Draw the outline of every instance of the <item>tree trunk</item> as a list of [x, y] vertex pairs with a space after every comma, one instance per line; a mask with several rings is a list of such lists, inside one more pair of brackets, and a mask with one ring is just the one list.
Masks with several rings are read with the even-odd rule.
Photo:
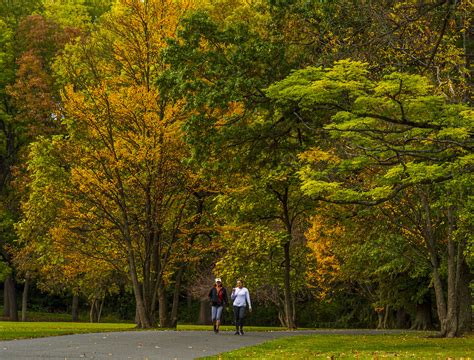
[[458, 330], [459, 334], [470, 332], [472, 329], [472, 295], [470, 285], [473, 277], [468, 266], [465, 261], [462, 261], [459, 285], [459, 319]]
[[285, 319], [285, 315], [284, 317], [281, 311], [278, 311], [278, 318], [280, 323], [282, 327], [287, 327], [287, 326]]
[[97, 317], [97, 321], [99, 324], [101, 320], [101, 316], [102, 314], [103, 308], [105, 301], [105, 295], [102, 299], [101, 303], [100, 301], [100, 306], [98, 310]]
[[176, 328], [178, 319], [177, 320], [178, 315], [179, 297], [181, 289], [181, 281], [184, 270], [184, 266], [182, 266], [178, 271], [177, 276], [176, 274], [175, 286], [173, 296], [173, 300], [171, 313], [170, 320], [170, 324], [172, 328]]
[[292, 221], [289, 210], [289, 196], [288, 198], [289, 188], [285, 186], [284, 193], [280, 193], [276, 190], [272, 189], [277, 198], [281, 203], [282, 207], [283, 223], [286, 229], [287, 235], [288, 236], [287, 240], [283, 246], [284, 250], [284, 286], [283, 284], [284, 300], [285, 322], [288, 329], [292, 330], [296, 328], [295, 324], [295, 320], [292, 314], [292, 307], [291, 300], [292, 296], [291, 291], [291, 261], [290, 248], [293, 237], [293, 228]]
[[21, 321], [24, 322], [26, 321], [27, 313], [28, 292], [29, 288], [29, 281], [30, 281], [28, 276], [26, 276], [24, 286], [22, 297], [22, 308]]
[[389, 323], [390, 309], [390, 305], [387, 304], [385, 307], [385, 314], [383, 322], [383, 329], [385, 329], [389, 328]]
[[[438, 255], [436, 251], [435, 241], [431, 217], [431, 210], [426, 196], [422, 195], [421, 198], [425, 212], [426, 220], [424, 232], [424, 237], [430, 257], [430, 261], [432, 266], [432, 277], [435, 294], [437, 312], [440, 323], [440, 336], [443, 337], [447, 336], [449, 325], [447, 320], [448, 310], [444, 294], [443, 284], [439, 272], [439, 264]], [[448, 262], [450, 261], [449, 258], [450, 247], [448, 244]], [[449, 280], [449, 274], [448, 276], [448, 282]]]
[[3, 308], [3, 317], [8, 319], [9, 317], [10, 319], [10, 312], [9, 295], [9, 291], [7, 281], [7, 279], [5, 279], [4, 286], [4, 293], [3, 297], [4, 301]]
[[164, 328], [168, 328], [171, 327], [170, 320], [168, 316], [167, 304], [166, 291], [164, 285], [165, 284], [160, 284], [158, 288], [159, 310], [159, 319], [160, 327]]
[[72, 304], [72, 321], [75, 322], [79, 321], [79, 299], [78, 295], [73, 295]]
[[[450, 206], [448, 209], [448, 232], [447, 237], [448, 259], [447, 267], [448, 267], [447, 302], [446, 337], [450, 338], [458, 336], [458, 326], [459, 304], [459, 284], [461, 264], [460, 265], [461, 253], [456, 254], [456, 247], [453, 239], [454, 223], [452, 209]], [[458, 247], [459, 252], [461, 247]]]
[[384, 311], [378, 311], [377, 313], [378, 321], [377, 328], [378, 330], [383, 329], [384, 321]]
[[138, 325], [140, 323], [140, 319], [137, 305], [135, 303], [135, 323]]
[[[440, 322], [440, 336], [451, 338], [461, 335], [460, 318], [461, 294], [463, 285], [461, 280], [464, 257], [465, 243], [464, 239], [459, 239], [456, 247], [454, 239], [455, 219], [452, 206], [447, 208], [447, 222], [448, 226], [447, 233], [447, 286], [446, 301], [444, 297], [443, 287], [439, 271], [439, 263], [435, 249], [434, 243], [434, 239], [431, 222], [429, 205], [425, 197], [423, 201], [427, 216], [425, 236], [427, 240], [428, 249], [430, 253], [432, 267], [433, 283], [435, 290], [438, 315]], [[465, 312], [462, 313], [466, 316]]]
[[136, 308], [138, 315], [138, 319], [137, 326], [140, 328], [151, 328], [152, 325], [146, 311], [144, 304], [143, 297], [140, 284], [138, 278], [134, 255], [131, 249], [131, 245], [129, 245], [129, 250], [128, 259], [129, 267], [136, 304]]
[[192, 308], [192, 295], [189, 293], [187, 293], [186, 300], [187, 308], [188, 312], [190, 312]]
[[410, 317], [408, 313], [403, 308], [401, 309], [397, 309], [396, 314], [396, 324], [395, 324], [397, 329], [409, 329], [410, 327]]
[[432, 320], [431, 309], [431, 304], [427, 302], [416, 305], [416, 312], [415, 319], [412, 325], [411, 330], [430, 330], [434, 328]]
[[12, 275], [8, 275], [5, 281], [5, 286], [7, 289], [6, 293], [7, 291], [8, 306], [9, 310], [8, 311], [8, 319], [11, 321], [19, 321], [17, 304], [16, 287], [15, 282]]
[[95, 297], [90, 304], [89, 320], [91, 324], [97, 322], [97, 317], [96, 306], [97, 300]]
[[207, 325], [211, 323], [210, 309], [209, 302], [208, 298], [206, 297], [201, 299], [200, 300], [200, 310], [199, 315], [198, 324], [203, 325]]
[[294, 320], [292, 316], [291, 295], [290, 277], [291, 273], [291, 268], [290, 247], [290, 243], [289, 241], [284, 244], [284, 289], [285, 321], [287, 325], [288, 329], [296, 329], [295, 325]]

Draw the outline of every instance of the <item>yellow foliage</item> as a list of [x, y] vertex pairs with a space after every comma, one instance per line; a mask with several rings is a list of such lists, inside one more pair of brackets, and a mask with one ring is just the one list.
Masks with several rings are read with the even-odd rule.
[[314, 147], [300, 154], [299, 153], [299, 158], [304, 161], [311, 163], [323, 162], [327, 162], [337, 164], [341, 162], [341, 160], [337, 154], [335, 153], [334, 149], [330, 150], [323, 150], [317, 147]]
[[340, 268], [340, 264], [333, 252], [334, 245], [346, 230], [341, 226], [328, 223], [326, 218], [322, 215], [315, 215], [310, 219], [311, 226], [306, 233], [307, 245], [310, 250], [308, 257], [308, 261], [313, 266], [309, 266], [306, 274], [309, 285], [320, 290], [319, 297], [324, 298], [337, 278]]

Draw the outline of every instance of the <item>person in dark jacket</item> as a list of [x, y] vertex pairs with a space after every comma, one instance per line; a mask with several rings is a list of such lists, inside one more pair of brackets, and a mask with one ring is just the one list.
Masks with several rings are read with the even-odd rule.
[[219, 331], [219, 326], [221, 321], [222, 313], [224, 308], [228, 303], [228, 298], [226, 289], [222, 286], [222, 282], [220, 278], [216, 278], [214, 286], [210, 291], [208, 296], [211, 302], [211, 306], [212, 311], [211, 312], [214, 329], [214, 332], [217, 334]]

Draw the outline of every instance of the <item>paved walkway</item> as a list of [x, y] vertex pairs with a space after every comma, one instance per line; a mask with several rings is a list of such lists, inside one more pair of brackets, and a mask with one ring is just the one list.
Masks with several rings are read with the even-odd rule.
[[142, 331], [84, 334], [50, 337], [24, 340], [0, 341], [0, 360], [6, 360], [59, 359], [63, 360], [76, 359], [141, 360], [192, 359], [199, 357], [214, 355], [243, 347], [255, 345], [277, 338], [311, 333], [334, 334], [379, 334], [383, 332], [372, 330], [323, 330], [319, 331], [304, 331], [250, 332], [238, 337], [229, 331], [224, 331], [216, 335], [210, 331]]

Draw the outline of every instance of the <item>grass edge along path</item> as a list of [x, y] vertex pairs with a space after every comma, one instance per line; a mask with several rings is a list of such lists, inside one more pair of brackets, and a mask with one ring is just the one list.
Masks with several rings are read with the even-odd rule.
[[302, 335], [272, 340], [259, 345], [248, 347], [209, 357], [200, 358], [200, 360], [251, 359], [263, 359], [267, 360], [286, 359], [298, 360], [315, 359], [368, 359], [372, 360], [383, 359], [457, 359], [472, 360], [474, 356], [474, 333], [461, 338], [448, 339], [444, 338], [429, 338], [428, 333], [416, 332], [414, 333], [371, 335], [350, 335], [320, 334]]
[[135, 329], [135, 324], [115, 323], [91, 323], [69, 322], [16, 322], [0, 321], [0, 341], [7, 340], [24, 339], [53, 336], [77, 334], [101, 332], [124, 331], [129, 331]]
[[[154, 328], [149, 330], [137, 329], [135, 324], [131, 323], [99, 323], [77, 322], [18, 322], [0, 321], [0, 341], [20, 339], [26, 339], [44, 337], [66, 335], [89, 333], [138, 330], [139, 331], [164, 331], [168, 330], [189, 331], [211, 331], [213, 326], [207, 325], [178, 325], [177, 329]], [[282, 331], [287, 329], [279, 327], [266, 327], [248, 326], [247, 331]], [[234, 330], [233, 326], [228, 325], [220, 327], [224, 331]]]

